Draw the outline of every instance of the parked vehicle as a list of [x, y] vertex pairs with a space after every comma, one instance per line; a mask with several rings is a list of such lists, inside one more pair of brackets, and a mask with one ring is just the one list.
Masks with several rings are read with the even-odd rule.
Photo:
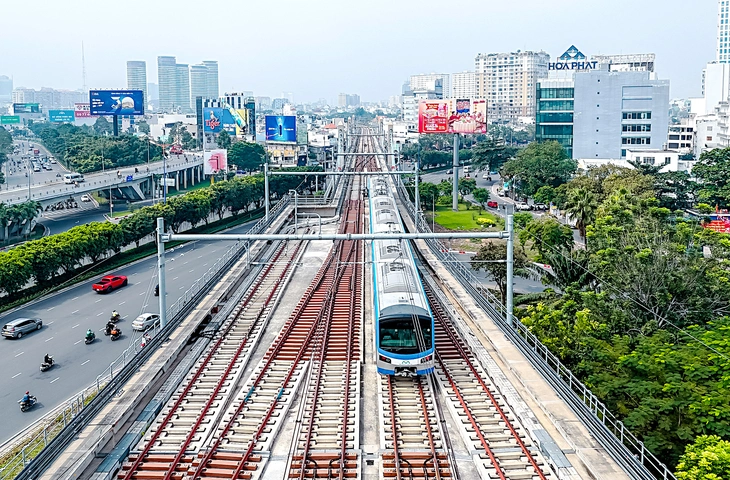
[[107, 275], [94, 284], [93, 283], [92, 289], [99, 293], [109, 293], [113, 290], [127, 285], [128, 281], [127, 277], [122, 275]]
[[516, 202], [515, 205], [516, 210], [523, 211], [527, 211], [531, 210], [531, 207], [525, 202]]
[[158, 322], [160, 318], [158, 314], [148, 313], [143, 313], [136, 318], [132, 323], [133, 330], [138, 331], [144, 331], [154, 326], [156, 322]]
[[9, 338], [20, 338], [27, 333], [42, 329], [42, 320], [38, 318], [17, 318], [5, 324], [2, 329], [2, 336]]
[[535, 210], [544, 211], [548, 210], [549, 207], [545, 204], [539, 203], [535, 203], [533, 206]]
[[491, 208], [498, 208], [498, 203], [495, 201], [488, 201], [487, 204], [488, 207]]
[[497, 193], [499, 197], [505, 197], [505, 194], [504, 190], [499, 189]]

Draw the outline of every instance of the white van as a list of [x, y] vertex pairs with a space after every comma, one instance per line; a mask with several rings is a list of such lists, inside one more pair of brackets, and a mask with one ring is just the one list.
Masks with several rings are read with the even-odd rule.
[[70, 173], [64, 175], [64, 183], [68, 184], [72, 184], [76, 182], [81, 182], [85, 181], [83, 175], [76, 173]]
[[464, 166], [463, 170], [465, 174], [467, 174], [471, 172], [471, 167], [469, 165], [465, 165], [467, 166]]

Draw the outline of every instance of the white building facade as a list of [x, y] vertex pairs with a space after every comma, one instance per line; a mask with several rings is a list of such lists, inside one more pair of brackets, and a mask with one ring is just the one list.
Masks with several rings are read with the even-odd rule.
[[146, 61], [127, 61], [127, 89], [142, 90], [145, 106], [149, 103], [147, 88]]
[[455, 73], [451, 75], [451, 98], [461, 98], [470, 99], [477, 98], [476, 83], [476, 76], [474, 71], [468, 72]]

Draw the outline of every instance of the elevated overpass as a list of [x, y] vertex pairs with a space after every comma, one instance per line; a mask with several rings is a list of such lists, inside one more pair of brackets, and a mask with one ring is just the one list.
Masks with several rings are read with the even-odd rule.
[[156, 162], [84, 175], [85, 180], [77, 185], [65, 184], [62, 177], [58, 181], [28, 186], [17, 186], [9, 190], [0, 191], [0, 203], [11, 205], [22, 203], [29, 200], [39, 201], [43, 207], [69, 198], [96, 192], [105, 197], [111, 196], [115, 199], [135, 201], [150, 198], [155, 190], [155, 175], [163, 175], [175, 179], [178, 188], [186, 188], [203, 180], [203, 160], [202, 155], [187, 154], [174, 156], [164, 162]]

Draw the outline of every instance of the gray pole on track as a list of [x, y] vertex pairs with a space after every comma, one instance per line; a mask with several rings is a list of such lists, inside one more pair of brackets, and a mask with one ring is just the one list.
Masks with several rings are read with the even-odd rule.
[[458, 172], [459, 160], [459, 135], [454, 133], [453, 160], [453, 178], [452, 201], [452, 211], [458, 211], [458, 182], [459, 176]]
[[269, 220], [270, 203], [269, 200], [269, 180], [268, 163], [264, 163], [265, 188], [265, 218], [268, 223]]
[[513, 310], [513, 294], [514, 296], [513, 288], [514, 248], [514, 228], [513, 215], [507, 215], [506, 219], [508, 235], [507, 244], [507, 276], [506, 280], [507, 284], [506, 313], [507, 318], [506, 319], [511, 326], [513, 322], [512, 318]]
[[159, 291], [160, 326], [160, 328], [164, 328], [167, 324], [166, 303], [166, 297], [165, 258], [165, 243], [163, 242], [164, 226], [164, 219], [161, 217], [157, 217], [157, 235], [158, 257], [158, 269]]
[[415, 174], [415, 192], [414, 196], [415, 206], [415, 211], [419, 213], [421, 205], [420, 203], [419, 180], [420, 158], [420, 144], [419, 149], [418, 158], [416, 163]]

